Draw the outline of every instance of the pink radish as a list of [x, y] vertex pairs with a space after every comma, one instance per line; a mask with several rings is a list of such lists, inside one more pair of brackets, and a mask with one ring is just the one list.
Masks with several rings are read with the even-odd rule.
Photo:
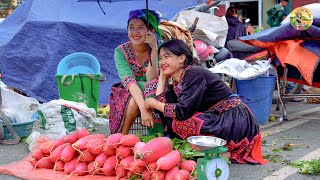
[[120, 165], [121, 165], [128, 169], [130, 165], [130, 162], [131, 164], [134, 160], [134, 157], [133, 156], [129, 156], [120, 161]]
[[65, 163], [63, 161], [59, 160], [55, 163], [53, 170], [54, 169], [56, 171], [63, 171], [64, 169], [64, 167]]
[[179, 168], [176, 166], [171, 169], [167, 171], [165, 178], [165, 180], [172, 180], [173, 179], [173, 175], [178, 171], [179, 171]]
[[136, 143], [140, 142], [140, 138], [137, 135], [133, 134], [127, 134], [129, 135], [125, 135], [121, 137], [119, 144], [121, 144], [125, 146], [131, 147], [135, 146]]
[[120, 165], [116, 167], [116, 179], [123, 178], [121, 177], [126, 177], [128, 172], [128, 170], [122, 165]]
[[129, 170], [135, 173], [142, 173], [145, 168], [144, 166], [137, 166], [136, 161], [132, 161], [134, 162], [131, 162], [129, 166]]
[[142, 172], [142, 179], [145, 180], [151, 180], [151, 174], [147, 169], [143, 169], [145, 170]]
[[34, 159], [30, 159], [27, 161], [30, 162], [30, 163], [34, 168], [35, 166], [37, 162], [38, 161]]
[[74, 172], [73, 170], [72, 174], [75, 174], [79, 176], [83, 176], [87, 174], [88, 174], [88, 167], [87, 163], [83, 162], [79, 162], [76, 166]]
[[156, 162], [151, 162], [153, 163], [150, 163], [146, 166], [149, 171], [151, 172], [155, 172], [157, 168], [157, 166]]
[[135, 160], [137, 165], [140, 166], [147, 166], [148, 164], [148, 163], [139, 159]]
[[128, 171], [127, 176], [126, 180], [127, 179], [131, 179], [133, 175], [134, 175], [136, 174], [132, 171]]
[[116, 155], [116, 149], [112, 146], [107, 146], [107, 145], [103, 147], [103, 152], [108, 156]]
[[36, 168], [42, 168], [49, 169], [53, 169], [54, 165], [54, 162], [51, 161], [49, 157], [42, 157], [44, 158], [39, 159], [35, 165]]
[[45, 155], [42, 151], [42, 150], [35, 148], [32, 153], [32, 157], [36, 160], [38, 160], [44, 157]]
[[106, 160], [102, 169], [100, 170], [102, 171], [104, 175], [106, 175], [113, 170], [115, 170], [117, 164], [117, 160], [115, 155], [114, 155], [112, 156], [111, 156]]
[[94, 161], [93, 161], [89, 163], [88, 166], [88, 171], [90, 175], [94, 175], [99, 174], [99, 170], [100, 168], [96, 166], [95, 165]]
[[107, 138], [107, 142], [106, 142], [108, 147], [112, 147], [110, 148], [116, 147], [118, 146], [121, 138], [122, 138], [123, 134], [119, 133], [116, 133], [111, 135]]
[[44, 153], [44, 154], [49, 155], [50, 153], [53, 149], [55, 144], [54, 145], [54, 141], [48, 141], [44, 143], [38, 148]]
[[113, 169], [111, 171], [103, 175], [108, 176], [114, 176], [112, 177], [116, 176], [116, 171], [117, 170]]
[[56, 162], [59, 157], [61, 156], [61, 152], [64, 150], [67, 145], [71, 145], [68, 143], [66, 144], [64, 144], [58, 147], [52, 151], [49, 157], [52, 162]]
[[79, 140], [72, 144], [72, 145], [77, 151], [85, 149], [87, 147], [87, 143], [92, 139], [102, 139], [106, 137], [104, 134], [92, 134], [94, 135], [90, 135], [80, 138]]
[[148, 163], [139, 159], [136, 159], [135, 161], [137, 166], [147, 166], [148, 164]]
[[173, 175], [173, 179], [171, 180], [189, 180], [190, 176], [190, 172], [186, 170], [180, 170], [178, 171]]
[[97, 155], [94, 161], [94, 165], [97, 167], [103, 167], [104, 164], [108, 157], [108, 156], [103, 153], [102, 153], [98, 155]]
[[62, 137], [54, 141], [54, 149], [62, 145], [63, 144], [65, 144], [64, 138], [65, 136]]
[[64, 168], [64, 172], [68, 174], [72, 173], [75, 169], [76, 166], [78, 162], [77, 159], [73, 159], [70, 161], [65, 163]]
[[164, 180], [165, 179], [166, 171], [165, 171], [159, 170], [161, 171], [157, 171], [153, 173], [152, 172], [151, 179], [154, 180]]
[[158, 160], [161, 157], [173, 150], [173, 145], [171, 139], [166, 137], [159, 137], [155, 138], [146, 143], [142, 148], [138, 149], [136, 153], [135, 152], [135, 157], [136, 159], [140, 159], [146, 162], [154, 162]]
[[86, 136], [90, 135], [90, 132], [84, 128], [79, 128], [76, 133], [77, 137], [77, 139], [79, 139]]
[[157, 170], [156, 171], [160, 169], [163, 170], [168, 170], [172, 168], [180, 163], [182, 159], [182, 157], [179, 151], [178, 150], [174, 150], [159, 158], [156, 162], [157, 166]]
[[90, 162], [95, 160], [96, 156], [96, 155], [93, 154], [88, 151], [88, 149], [84, 149], [80, 155], [79, 156], [79, 160], [82, 161], [89, 163]]
[[64, 137], [64, 141], [71, 144], [75, 143], [78, 139], [77, 136], [76, 132], [73, 132], [69, 134]]
[[116, 150], [116, 156], [121, 158], [122, 159], [127, 157], [131, 155], [132, 155], [132, 151], [131, 148], [123, 145], [121, 145], [117, 147]]
[[140, 150], [137, 149], [141, 149], [145, 144], [144, 142], [138, 142], [134, 145], [133, 152], [134, 153], [135, 153]]
[[196, 169], [197, 165], [197, 163], [195, 161], [191, 160], [186, 160], [181, 163], [180, 168], [181, 169], [187, 170], [191, 173]]
[[67, 145], [63, 150], [61, 153], [60, 158], [62, 161], [67, 162], [73, 159], [77, 153], [74, 148], [73, 148], [71, 144], [67, 144]]
[[89, 151], [90, 152], [93, 154], [97, 155], [101, 153], [103, 151], [103, 147], [106, 143], [105, 139], [94, 139], [90, 140], [87, 144], [87, 148]]

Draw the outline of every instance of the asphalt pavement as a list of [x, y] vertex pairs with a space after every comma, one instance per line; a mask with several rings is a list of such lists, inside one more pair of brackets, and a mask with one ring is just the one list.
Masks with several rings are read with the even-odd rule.
[[[230, 174], [229, 179], [244, 179], [261, 180], [259, 179], [272, 180], [274, 179], [279, 180], [283, 179], [290, 180], [320, 179], [320, 176], [309, 176], [298, 173], [298, 169], [291, 167], [288, 163], [298, 160], [308, 160], [316, 158], [320, 158], [320, 146], [319, 142], [320, 136], [319, 130], [320, 124], [320, 106], [316, 104], [308, 104], [301, 102], [287, 102], [288, 121], [277, 121], [269, 122], [265, 125], [261, 125], [261, 129], [263, 137], [263, 152], [264, 156], [269, 158], [270, 162], [265, 165], [252, 165], [230, 164]], [[0, 145], [0, 164], [7, 164], [21, 159], [28, 154], [28, 145], [21, 143], [17, 145]], [[0, 174], [0, 180], [17, 180], [18, 178], [11, 176]], [[108, 128], [105, 126], [98, 126], [96, 133], [108, 133]], [[286, 143], [295, 144], [298, 146], [293, 146], [292, 150], [288, 151], [282, 149]], [[273, 105], [271, 114], [280, 118], [281, 112], [275, 110], [275, 105]]]

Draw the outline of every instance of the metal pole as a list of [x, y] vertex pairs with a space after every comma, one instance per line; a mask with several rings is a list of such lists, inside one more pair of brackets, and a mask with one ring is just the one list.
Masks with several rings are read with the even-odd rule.
[[149, 31], [149, 23], [148, 18], [149, 20], [148, 13], [149, 13], [148, 10], [148, 0], [146, 0], [146, 6], [147, 14], [146, 12], [147, 18], [147, 27]]
[[263, 12], [262, 8], [263, 6], [263, 1], [262, 0], [258, 0], [258, 26], [260, 30], [262, 26]]
[[[147, 13], [146, 11], [147, 19], [147, 29], [150, 30], [149, 21], [148, 22], [149, 17], [148, 16], [149, 12], [148, 7], [148, 0], [146, 0], [146, 9]], [[149, 49], [151, 49], [149, 45], [147, 43], [147, 49], [151, 50]], [[150, 62], [149, 60], [151, 67], [152, 65], [152, 61], [150, 57]]]

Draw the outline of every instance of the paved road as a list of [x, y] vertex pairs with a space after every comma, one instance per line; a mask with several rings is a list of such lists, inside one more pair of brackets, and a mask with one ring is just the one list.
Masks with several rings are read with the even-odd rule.
[[[319, 128], [320, 126], [320, 106], [316, 105], [299, 103], [288, 104], [289, 121], [279, 122], [271, 122], [266, 125], [261, 126], [264, 141], [263, 152], [265, 156], [269, 156], [272, 161], [265, 165], [248, 165], [230, 164], [230, 179], [247, 179], [258, 180], [262, 179], [269, 180], [280, 180], [282, 179], [291, 180], [320, 179], [320, 176], [308, 176], [299, 174], [295, 168], [288, 166], [288, 162], [295, 161], [301, 159], [307, 160], [320, 157], [320, 145], [318, 142], [320, 138]], [[0, 145], [0, 164], [6, 164], [23, 158], [28, 153], [27, 144], [17, 144], [19, 145], [8, 146]], [[285, 143], [302, 144], [302, 146], [296, 147], [289, 151], [280, 150]], [[15, 180], [20, 179], [15, 177], [0, 174], [0, 180]], [[107, 127], [98, 127], [98, 132], [107, 132]], [[275, 111], [275, 107], [273, 107], [272, 114], [278, 115], [281, 113]]]

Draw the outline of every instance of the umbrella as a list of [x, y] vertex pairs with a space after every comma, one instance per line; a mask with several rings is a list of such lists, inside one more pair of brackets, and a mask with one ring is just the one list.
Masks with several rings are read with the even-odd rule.
[[[78, 2], [83, 2], [92, 1], [96, 1], [99, 5], [99, 6], [104, 14], [106, 14], [101, 6], [100, 2], [110, 2], [108, 3], [117, 2], [132, 1], [143, 1], [141, 0], [78, 0]], [[148, 20], [148, 0], [145, 0], [146, 4], [147, 16], [147, 22], [149, 22]], [[148, 24], [148, 30], [149, 28], [149, 23]]]
[[[101, 6], [100, 2], [108, 2], [110, 3], [117, 2], [134, 1], [144, 1], [142, 0], [78, 0], [78, 2], [88, 2], [93, 1], [91, 2], [96, 2], [98, 3], [100, 8], [104, 14], [106, 14]], [[204, 8], [205, 10], [201, 10], [199, 11], [204, 11], [210, 8], [213, 6], [217, 5], [220, 1], [216, 1], [215, 3], [211, 3], [216, 0], [207, 0], [207, 2], [202, 5], [205, 5], [206, 7], [201, 6], [201, 8]], [[148, 21], [148, 0], [145, 0], [146, 4], [147, 16], [147, 23]], [[149, 22], [148, 24], [148, 30], [149, 28]]]
[[[96, 2], [98, 3], [100, 8], [104, 14], [106, 14], [101, 6], [100, 2], [106, 2], [113, 3], [118, 2], [135, 1], [144, 1], [142, 0], [78, 0], [78, 2]], [[215, 0], [208, 0], [207, 2], [203, 4], [202, 8], [206, 9], [206, 10], [214, 5], [218, 4], [220, 1], [215, 2], [217, 3], [211, 3]], [[149, 14], [148, 5], [148, 0], [145, 0], [146, 7], [147, 13], [146, 18], [147, 16], [147, 28], [150, 29], [149, 24], [149, 17], [148, 12]], [[152, 67], [152, 64], [150, 60], [150, 64]], [[148, 48], [150, 48], [148, 44], [147, 47]], [[200, 9], [197, 10], [200, 11]], [[206, 7], [203, 7], [204, 6]]]
[[[104, 14], [106, 14], [101, 6], [100, 2], [102, 1], [105, 2], [110, 2], [108, 3], [117, 2], [132, 1], [142, 1], [140, 0], [78, 0], [78, 2], [92, 1], [96, 1], [99, 5], [100, 8]], [[146, 4], [146, 8], [147, 16], [146, 14], [147, 20], [147, 28], [150, 29], [149, 24], [149, 17], [148, 12], [149, 14], [148, 5], [148, 0], [145, 0]], [[150, 64], [152, 67], [152, 63], [150, 59]], [[150, 49], [149, 45], [147, 45], [147, 48]]]

